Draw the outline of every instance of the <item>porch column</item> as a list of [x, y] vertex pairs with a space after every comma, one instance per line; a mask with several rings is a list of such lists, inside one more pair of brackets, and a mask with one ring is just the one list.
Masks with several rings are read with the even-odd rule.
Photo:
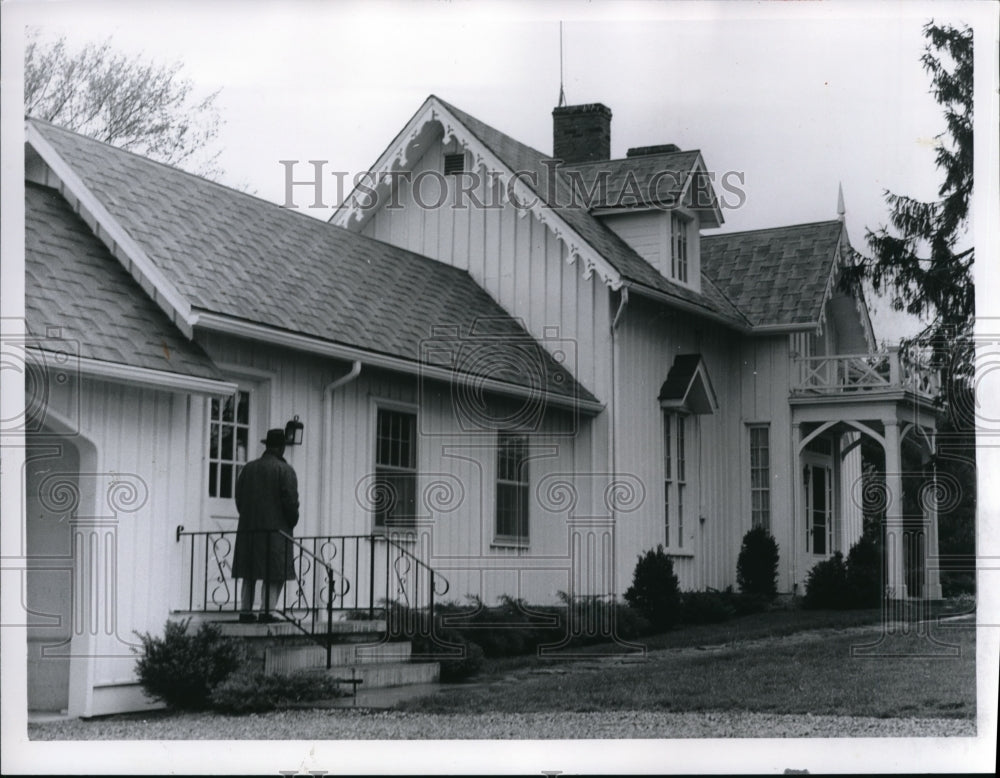
[[925, 494], [928, 498], [924, 500], [925, 506], [924, 530], [926, 541], [926, 550], [924, 592], [924, 598], [934, 600], [942, 599], [942, 591], [940, 581], [940, 568], [938, 526], [938, 508], [939, 496], [936, 472], [936, 465], [931, 464], [931, 480], [927, 487]]
[[[802, 424], [797, 422], [792, 424], [792, 518], [790, 530], [791, 542], [791, 560], [792, 592], [798, 594], [805, 594], [798, 591], [798, 581], [799, 575], [796, 562], [800, 551], [798, 526], [804, 521], [808, 533], [808, 519], [805, 515], [805, 502], [802, 479], [801, 445], [802, 437]], [[802, 534], [804, 542], [807, 535]], [[803, 544], [802, 552], [806, 551]], [[803, 575], [809, 571], [803, 571]]]
[[885, 450], [887, 502], [886, 515], [885, 554], [888, 576], [888, 589], [890, 599], [905, 599], [907, 595], [904, 566], [903, 499], [903, 483], [901, 469], [901, 447], [898, 421], [894, 419], [885, 422]]

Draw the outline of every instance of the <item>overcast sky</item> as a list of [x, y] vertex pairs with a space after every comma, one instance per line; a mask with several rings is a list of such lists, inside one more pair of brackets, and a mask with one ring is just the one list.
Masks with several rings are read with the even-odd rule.
[[[552, 153], [551, 114], [559, 92], [559, 19], [563, 19], [565, 89], [568, 103], [603, 102], [613, 110], [612, 154], [624, 157], [627, 147], [672, 142], [685, 149], [699, 148], [710, 171], [743, 173], [747, 198], [741, 208], [726, 210], [723, 231], [751, 229], [835, 218], [838, 183], [843, 185], [851, 245], [863, 251], [865, 231], [886, 221], [883, 189], [927, 199], [935, 197], [940, 178], [934, 166], [934, 138], [945, 126], [919, 61], [925, 42], [920, 30], [928, 19], [962, 24], [964, 5], [814, 3], [646, 4], [390, 4], [219, 2], [31, 4], [24, 18], [50, 35], [65, 34], [72, 47], [110, 36], [117, 48], [168, 62], [182, 61], [183, 71], [204, 93], [222, 89], [217, 103], [225, 123], [219, 136], [224, 181], [280, 203], [284, 196], [284, 170], [277, 160], [329, 160], [329, 168], [353, 173], [367, 169], [431, 92], [541, 151]], [[878, 338], [899, 334], [899, 324], [876, 317]]]

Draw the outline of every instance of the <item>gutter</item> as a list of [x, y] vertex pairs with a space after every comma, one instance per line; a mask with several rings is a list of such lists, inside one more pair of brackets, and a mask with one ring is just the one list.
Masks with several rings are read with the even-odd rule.
[[213, 396], [235, 394], [238, 388], [236, 384], [225, 380], [186, 375], [172, 372], [92, 359], [87, 357], [80, 357], [47, 351], [43, 349], [30, 349], [35, 352], [43, 355], [43, 366], [48, 369], [57, 369], [63, 373], [69, 374], [77, 370], [79, 374], [107, 380], [148, 387], [161, 390]]
[[[220, 333], [235, 335], [252, 340], [302, 351], [312, 354], [350, 361], [358, 361], [370, 367], [381, 368], [457, 384], [473, 386], [480, 391], [490, 391], [504, 395], [537, 400], [537, 388], [525, 387], [489, 378], [461, 373], [446, 367], [425, 364], [413, 360], [378, 353], [336, 343], [316, 337], [291, 332], [218, 314], [203, 311], [193, 314], [193, 326]], [[559, 394], [546, 394], [546, 402], [553, 407], [583, 411], [595, 415], [604, 410], [604, 403]]]
[[[327, 384], [323, 391], [323, 403], [322, 407], [323, 415], [320, 467], [321, 471], [329, 467], [332, 458], [333, 416], [333, 393], [339, 388], [355, 380], [361, 372], [362, 364], [359, 360], [355, 360], [349, 372]], [[323, 513], [318, 519], [321, 525], [325, 518], [332, 516], [332, 504], [330, 486], [331, 478], [321, 476], [321, 496], [320, 503]]]
[[761, 334], [759, 335], [790, 333], [803, 332], [811, 332], [817, 330], [820, 326], [816, 323], [799, 323], [797, 324], [777, 324], [755, 325], [750, 330], [750, 334]]
[[667, 303], [679, 309], [698, 314], [737, 330], [742, 333], [749, 334], [753, 332], [754, 328], [748, 325], [736, 322], [709, 309], [702, 306], [634, 282], [625, 281], [622, 288], [630, 288], [637, 293], [648, 298]]

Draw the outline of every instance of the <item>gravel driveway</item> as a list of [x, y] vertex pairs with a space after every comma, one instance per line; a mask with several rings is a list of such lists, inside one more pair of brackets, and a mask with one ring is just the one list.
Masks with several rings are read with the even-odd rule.
[[709, 713], [681, 713], [629, 711], [591, 713], [446, 715], [342, 709], [328, 710], [298, 710], [236, 717], [208, 714], [188, 714], [140, 719], [71, 720], [29, 725], [29, 738], [36, 740], [91, 739], [185, 740], [208, 739], [336, 740], [341, 739], [521, 739], [757, 737], [904, 737], [975, 736], [975, 721], [960, 719], [899, 718], [874, 718], [727, 712]]

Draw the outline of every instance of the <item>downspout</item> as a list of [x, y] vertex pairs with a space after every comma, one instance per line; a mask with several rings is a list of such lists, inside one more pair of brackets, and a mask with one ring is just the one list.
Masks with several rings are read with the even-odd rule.
[[323, 430], [322, 434], [320, 466], [321, 470], [321, 512], [320, 521], [321, 529], [324, 518], [331, 516], [331, 490], [329, 473], [322, 472], [329, 467], [328, 463], [332, 454], [333, 414], [332, 404], [334, 391], [356, 379], [360, 375], [362, 364], [360, 360], [354, 360], [350, 372], [332, 381], [325, 386], [323, 393]]
[[[611, 472], [612, 483], [617, 477], [618, 472], [616, 456], [616, 416], [618, 392], [617, 381], [617, 342], [615, 334], [628, 301], [628, 286], [622, 286], [618, 308], [613, 318], [610, 330], [611, 342], [611, 397], [608, 405], [609, 411], [609, 441]], [[617, 535], [617, 518], [614, 497], [608, 503], [612, 525]], [[613, 495], [616, 490], [609, 490], [609, 494]], [[612, 580], [612, 588], [616, 581]]]

